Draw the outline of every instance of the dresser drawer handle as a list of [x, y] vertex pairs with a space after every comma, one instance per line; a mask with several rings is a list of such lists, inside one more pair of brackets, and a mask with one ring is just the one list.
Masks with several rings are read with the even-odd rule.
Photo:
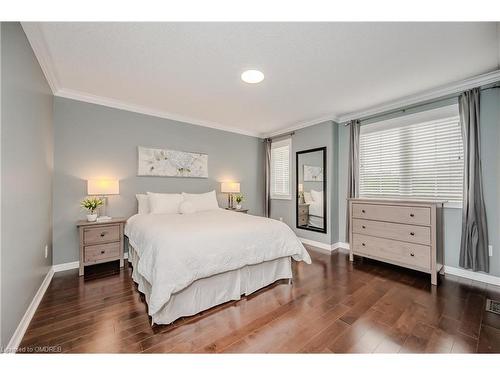
[[413, 236], [416, 234], [414, 232], [410, 232], [410, 235]]
[[410, 217], [414, 217], [414, 214], [412, 213], [410, 213]]
[[101, 254], [105, 254], [105, 250], [101, 250], [100, 254], [101, 252]]
[[100, 237], [103, 237], [108, 233], [105, 231], [100, 233]]
[[362, 225], [362, 229], [366, 229], [366, 226], [364, 225]]
[[365, 210], [363, 209], [360, 211], [363, 213], [365, 213]]
[[366, 246], [365, 243], [362, 243], [362, 246]]
[[413, 252], [409, 254], [412, 256], [413, 258], [415, 255]]

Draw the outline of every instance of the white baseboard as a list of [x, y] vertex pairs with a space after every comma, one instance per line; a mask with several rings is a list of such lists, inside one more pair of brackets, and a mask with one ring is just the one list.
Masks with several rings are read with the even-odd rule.
[[27, 309], [19, 324], [10, 340], [5, 349], [5, 353], [15, 353], [20, 344], [33, 317], [51, 281], [54, 274], [53, 266], [51, 267], [48, 272], [41, 284], [33, 299]]
[[449, 274], [473, 280], [483, 282], [489, 284], [500, 286], [500, 277], [487, 274], [483, 273], [476, 272], [460, 268], [453, 267], [449, 266], [444, 266], [444, 270], [445, 274]]
[[[79, 268], [79, 261], [75, 261], [73, 262], [63, 263], [54, 265], [53, 268], [54, 272], [60, 272]], [[124, 255], [124, 259], [128, 259], [128, 253], [125, 253]]]
[[333, 250], [334, 249], [340, 249], [349, 250], [349, 244], [344, 242], [338, 242], [332, 245]]
[[334, 250], [333, 249], [332, 245], [323, 243], [321, 242], [299, 237], [299, 240], [304, 244], [316, 247], [320, 249], [326, 250], [330, 252]]
[[73, 262], [64, 263], [60, 264], [57, 264], [53, 266], [53, 271], [56, 272], [60, 272], [73, 269], [79, 268], [79, 261], [75, 261]]
[[343, 249], [348, 250], [349, 248], [349, 244], [343, 242], [339, 242], [332, 244], [326, 244], [321, 242], [303, 238], [299, 238], [300, 241], [305, 244], [316, 247], [320, 249], [326, 250], [330, 252], [334, 251], [338, 249]]

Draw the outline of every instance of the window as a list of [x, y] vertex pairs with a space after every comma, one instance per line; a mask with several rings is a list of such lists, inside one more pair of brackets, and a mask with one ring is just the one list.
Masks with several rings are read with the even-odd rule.
[[463, 147], [460, 123], [457, 104], [445, 107], [363, 126], [360, 130], [360, 196], [365, 197], [406, 197], [428, 199], [442, 199], [451, 202], [461, 202], [463, 191]]
[[271, 143], [271, 199], [291, 199], [291, 178], [290, 174], [291, 162], [291, 138], [287, 138], [287, 139]]

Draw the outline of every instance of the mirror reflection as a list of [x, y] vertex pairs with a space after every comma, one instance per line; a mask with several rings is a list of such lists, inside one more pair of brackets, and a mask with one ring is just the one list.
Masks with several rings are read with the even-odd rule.
[[326, 147], [297, 152], [296, 157], [296, 172], [297, 200], [296, 204], [297, 220], [296, 226], [301, 229], [316, 231], [326, 233]]

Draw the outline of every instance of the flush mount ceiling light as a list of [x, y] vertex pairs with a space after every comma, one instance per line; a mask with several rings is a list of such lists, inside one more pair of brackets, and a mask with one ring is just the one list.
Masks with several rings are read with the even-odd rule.
[[264, 80], [264, 75], [261, 71], [255, 70], [246, 70], [248, 71], [244, 71], [241, 75], [241, 78], [244, 82], [253, 84], [255, 83], [259, 83]]

